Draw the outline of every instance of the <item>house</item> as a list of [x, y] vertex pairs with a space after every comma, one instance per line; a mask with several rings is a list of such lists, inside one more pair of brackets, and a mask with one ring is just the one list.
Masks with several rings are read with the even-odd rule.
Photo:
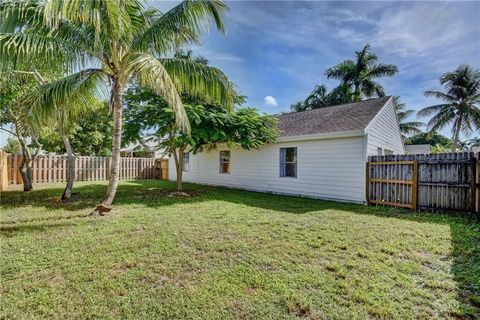
[[430, 144], [419, 144], [417, 145], [405, 145], [405, 153], [408, 154], [429, 154], [430, 152], [430, 148], [431, 148]]
[[[404, 154], [404, 148], [395, 111], [392, 97], [382, 97], [353, 103], [300, 112], [283, 114], [278, 116], [280, 135], [276, 143], [268, 144], [254, 150], [244, 150], [240, 148], [229, 149], [225, 146], [218, 146], [216, 150], [205, 151], [197, 154], [185, 153], [183, 180], [196, 183], [230, 187], [258, 191], [361, 203], [365, 202], [365, 169], [368, 155]], [[176, 177], [174, 161], [169, 161], [169, 179], [174, 181]]]
[[158, 141], [150, 140], [146, 141], [131, 143], [120, 150], [121, 157], [146, 157], [158, 159], [163, 158], [167, 156], [167, 152], [162, 148], [158, 146]]

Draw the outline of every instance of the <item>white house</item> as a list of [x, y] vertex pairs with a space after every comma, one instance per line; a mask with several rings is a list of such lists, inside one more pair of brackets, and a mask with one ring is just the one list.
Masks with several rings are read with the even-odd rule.
[[[189, 153], [185, 155], [183, 179], [190, 182], [259, 191], [362, 203], [365, 199], [365, 166], [368, 155], [404, 154], [404, 148], [395, 111], [392, 97], [385, 97], [301, 112], [284, 114], [277, 116], [281, 133], [276, 143], [265, 145], [256, 150], [231, 149], [219, 146], [216, 150], [206, 151], [196, 154]], [[176, 177], [174, 161], [169, 161], [169, 179], [174, 181]]]

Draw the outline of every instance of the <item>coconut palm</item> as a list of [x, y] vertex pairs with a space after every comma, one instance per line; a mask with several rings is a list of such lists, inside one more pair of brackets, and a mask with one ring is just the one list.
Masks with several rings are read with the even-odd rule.
[[400, 101], [400, 96], [394, 96], [395, 108], [400, 128], [401, 133], [404, 139], [408, 136], [413, 134], [417, 134], [422, 132], [421, 128], [426, 125], [424, 123], [416, 121], [405, 121], [416, 112], [413, 110], [405, 110], [406, 104]]
[[480, 129], [480, 72], [467, 65], [461, 65], [455, 71], [445, 73], [441, 76], [440, 81], [441, 85], [445, 88], [445, 92], [439, 91], [426, 91], [425, 96], [430, 97], [434, 97], [443, 101], [443, 103], [438, 104], [427, 107], [419, 111], [420, 116], [433, 116], [429, 121], [426, 128], [431, 131], [437, 131], [449, 125], [452, 125], [452, 151], [455, 152], [458, 146], [460, 133], [467, 135]]
[[335, 88], [329, 92], [326, 85], [322, 84], [323, 85], [316, 85], [315, 87], [308, 97], [303, 101], [293, 103], [290, 107], [292, 111], [296, 112], [320, 108], [352, 102], [351, 99], [351, 95], [348, 91], [347, 87], [340, 85]]
[[141, 85], [151, 88], [168, 102], [176, 116], [176, 125], [188, 131], [189, 125], [179, 94], [186, 91], [193, 95], [203, 96], [231, 107], [230, 86], [227, 78], [220, 70], [191, 61], [166, 57], [176, 51], [184, 43], [198, 43], [198, 36], [201, 31], [207, 29], [214, 23], [219, 31], [224, 32], [223, 17], [228, 8], [221, 0], [184, 1], [163, 14], [155, 9], [146, 9], [139, 0], [108, 1], [74, 0], [46, 0], [41, 2], [9, 1], [3, 3], [0, 8], [0, 59], [15, 59], [32, 63], [39, 61], [64, 64], [72, 72], [68, 76], [43, 86], [42, 91], [35, 104], [38, 113], [55, 113], [55, 105], [67, 105], [70, 100], [82, 95], [102, 98], [109, 88], [109, 108], [113, 115], [114, 127], [109, 185], [104, 199], [91, 214], [102, 214], [110, 210], [118, 186], [122, 124], [122, 95], [130, 79], [137, 79]]
[[370, 51], [370, 45], [366, 44], [362, 50], [355, 52], [356, 60], [345, 60], [335, 66], [330, 68], [325, 71], [326, 78], [340, 80], [342, 85], [348, 88], [351, 93], [352, 91], [352, 101], [360, 101], [364, 97], [368, 98], [376, 96], [380, 97], [385, 96], [384, 88], [377, 82], [373, 80], [382, 77], [391, 77], [398, 72], [397, 65], [378, 63], [378, 57]]

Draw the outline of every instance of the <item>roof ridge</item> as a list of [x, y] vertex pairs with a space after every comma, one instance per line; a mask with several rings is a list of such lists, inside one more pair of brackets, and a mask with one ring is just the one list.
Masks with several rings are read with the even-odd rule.
[[375, 98], [371, 98], [359, 101], [346, 103], [342, 104], [332, 105], [326, 106], [319, 108], [312, 109], [299, 111], [293, 111], [284, 113], [276, 114], [271, 115], [273, 116], [284, 116], [288, 115], [304, 113], [308, 112], [321, 110], [325, 108], [329, 108], [345, 106], [351, 105], [374, 100], [378, 100], [388, 98], [387, 101], [393, 96], [389, 95], [387, 96], [379, 97]]

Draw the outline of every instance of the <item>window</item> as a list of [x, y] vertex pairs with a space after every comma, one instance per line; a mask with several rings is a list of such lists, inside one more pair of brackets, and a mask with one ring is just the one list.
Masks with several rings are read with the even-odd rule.
[[185, 152], [184, 154], [183, 152], [183, 166], [182, 170], [185, 172], [188, 172], [189, 170], [189, 152]]
[[379, 156], [383, 155], [383, 151], [382, 148], [378, 147], [377, 148], [377, 155]]
[[393, 151], [388, 149], [384, 149], [384, 155], [393, 155]]
[[295, 148], [280, 148], [280, 177], [296, 177], [297, 175], [297, 148], [293, 147]]
[[224, 174], [229, 174], [230, 172], [230, 151], [220, 151], [220, 160], [219, 164], [220, 166], [219, 173]]

